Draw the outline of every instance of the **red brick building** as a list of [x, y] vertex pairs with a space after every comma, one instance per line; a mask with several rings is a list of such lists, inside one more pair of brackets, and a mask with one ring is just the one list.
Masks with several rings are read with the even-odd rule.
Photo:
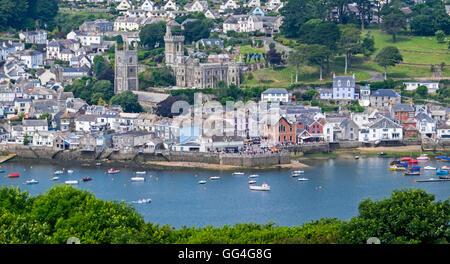
[[290, 143], [295, 143], [296, 141], [296, 124], [291, 123], [285, 118], [283, 117], [282, 116], [273, 129], [272, 130], [269, 124], [269, 131], [272, 131], [273, 133], [269, 135], [269, 139], [271, 139], [277, 143], [281, 144]]

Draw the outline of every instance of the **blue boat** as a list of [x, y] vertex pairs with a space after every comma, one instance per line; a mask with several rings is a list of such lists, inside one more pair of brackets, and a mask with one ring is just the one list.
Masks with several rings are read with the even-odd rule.
[[7, 171], [5, 170], [0, 170], [0, 173], [5, 173]]
[[446, 156], [437, 156], [434, 158], [439, 159], [444, 159], [448, 157]]
[[436, 173], [436, 175], [447, 175], [450, 173], [448, 171], [444, 170], [437, 170]]
[[407, 167], [408, 165], [408, 163], [398, 163], [397, 166]]
[[409, 170], [412, 171], [417, 171], [421, 169], [421, 167], [420, 166], [416, 166], [414, 167], [410, 167]]

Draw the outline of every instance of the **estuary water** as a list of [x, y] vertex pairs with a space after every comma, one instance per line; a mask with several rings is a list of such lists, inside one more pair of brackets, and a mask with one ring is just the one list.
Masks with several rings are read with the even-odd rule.
[[[6, 172], [0, 174], [0, 186], [20, 186], [21, 190], [26, 190], [32, 195], [44, 194], [48, 189], [67, 180], [79, 180], [85, 177], [91, 177], [93, 181], [81, 182], [73, 187], [91, 191], [99, 199], [123, 201], [129, 203], [141, 199], [150, 198], [152, 203], [133, 205], [146, 221], [163, 225], [168, 224], [175, 227], [188, 226], [204, 227], [208, 225], [219, 226], [250, 222], [264, 224], [271, 222], [284, 226], [298, 225], [325, 217], [335, 217], [343, 220], [347, 220], [357, 215], [359, 202], [364, 198], [381, 199], [390, 196], [392, 190], [407, 187], [422, 188], [435, 195], [437, 199], [444, 200], [450, 197], [450, 182], [437, 182], [415, 183], [413, 179], [424, 179], [434, 177], [433, 171], [422, 171], [422, 176], [403, 176], [402, 172], [389, 171], [390, 158], [368, 157], [357, 160], [349, 159], [335, 159], [308, 161], [310, 167], [302, 169], [306, 172], [302, 176], [310, 181], [299, 181], [290, 175], [292, 170], [286, 169], [243, 171], [246, 175], [232, 175], [232, 171], [218, 171], [186, 169], [182, 170], [147, 170], [146, 175], [135, 175], [135, 169], [121, 168], [119, 174], [107, 174], [108, 167], [88, 167], [43, 163], [36, 161], [10, 161], [1, 165]], [[266, 192], [249, 190], [248, 180], [255, 180], [257, 185], [264, 183], [270, 184], [271, 190]], [[439, 167], [450, 164], [433, 160], [418, 165]], [[56, 170], [64, 170], [57, 181], [50, 180]], [[130, 178], [136, 176], [145, 177], [145, 182], [130, 182]], [[26, 180], [36, 179], [39, 184], [25, 185]], [[9, 173], [20, 173], [20, 178], [7, 178]], [[259, 174], [257, 178], [248, 179], [249, 174]], [[216, 180], [208, 180], [212, 176], [221, 176]], [[206, 184], [197, 184], [201, 180], [207, 180]], [[66, 170], [73, 170], [73, 174], [68, 174]]]

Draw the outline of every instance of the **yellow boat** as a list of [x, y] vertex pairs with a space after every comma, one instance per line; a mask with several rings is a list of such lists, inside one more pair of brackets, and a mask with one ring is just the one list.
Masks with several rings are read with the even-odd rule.
[[404, 167], [398, 167], [394, 165], [395, 166], [391, 166], [390, 169], [392, 171], [404, 171], [407, 169]]

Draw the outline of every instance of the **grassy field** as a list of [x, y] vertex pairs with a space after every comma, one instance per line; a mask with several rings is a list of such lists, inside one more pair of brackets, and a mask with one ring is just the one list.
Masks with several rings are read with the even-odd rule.
[[[357, 81], [361, 81], [369, 79], [371, 75], [358, 69], [384, 73], [384, 69], [373, 61], [379, 51], [386, 46], [396, 46], [402, 54], [404, 63], [423, 64], [428, 65], [415, 65], [399, 64], [394, 67], [388, 67], [388, 77], [397, 78], [432, 77], [430, 64], [440, 65], [443, 62], [450, 66], [450, 54], [446, 43], [438, 43], [434, 37], [430, 37], [399, 35], [396, 43], [392, 43], [392, 36], [377, 29], [368, 31], [375, 39], [375, 44], [376, 52], [369, 58], [364, 58], [362, 55], [352, 56], [348, 74], [355, 73]], [[251, 73], [255, 77], [252, 79], [245, 78], [243, 85], [252, 86], [288, 87], [295, 78], [295, 68], [291, 66], [287, 66], [275, 70], [267, 69]], [[317, 66], [303, 66], [300, 71], [299, 82], [304, 83], [319, 84], [331, 81], [331, 76], [324, 76], [324, 81], [319, 81], [319, 70]], [[330, 71], [340, 75], [344, 73], [344, 60], [343, 56], [336, 56], [330, 67]], [[441, 74], [445, 77], [450, 77], [450, 67], [448, 65]], [[240, 52], [258, 52], [256, 51], [249, 51], [248, 47], [242, 46]], [[280, 41], [289, 41], [279, 37]], [[366, 30], [363, 34], [367, 34]]]

